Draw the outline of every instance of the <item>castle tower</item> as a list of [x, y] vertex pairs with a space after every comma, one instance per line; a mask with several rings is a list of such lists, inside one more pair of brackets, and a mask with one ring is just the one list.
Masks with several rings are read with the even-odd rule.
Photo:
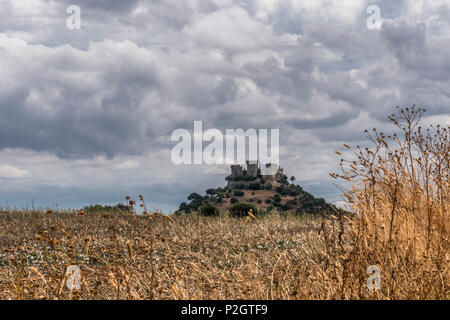
[[231, 176], [232, 178], [240, 176], [243, 176], [243, 169], [241, 165], [237, 164], [238, 165], [231, 165]]
[[247, 174], [248, 176], [257, 177], [258, 173], [258, 161], [250, 161], [248, 160], [246, 161], [247, 165]]
[[276, 174], [276, 178], [280, 178], [284, 175], [283, 168], [279, 167]]

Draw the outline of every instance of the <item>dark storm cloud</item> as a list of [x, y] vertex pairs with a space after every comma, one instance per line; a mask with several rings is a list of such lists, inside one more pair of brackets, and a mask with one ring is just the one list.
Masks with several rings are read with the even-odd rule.
[[417, 63], [417, 60], [412, 60], [411, 57], [420, 57], [425, 55], [428, 53], [428, 49], [426, 45], [426, 27], [424, 23], [414, 25], [410, 25], [403, 21], [398, 24], [386, 23], [381, 32], [382, 37], [387, 41], [391, 50], [393, 50], [397, 59], [407, 67], [411, 67]]
[[[143, 48], [130, 44], [110, 43], [91, 46], [83, 50], [71, 48], [48, 50], [36, 61], [30, 62], [37, 73], [29, 76], [23, 69], [22, 78], [10, 79], [22, 83], [3, 95], [0, 104], [3, 113], [0, 148], [18, 147], [55, 152], [58, 156], [73, 158], [105, 154], [111, 158], [118, 153], [138, 154], [143, 151], [142, 144], [151, 148], [153, 137], [167, 135], [180, 125], [190, 125], [195, 120], [204, 120], [210, 127], [231, 128], [272, 124], [290, 126], [294, 128], [315, 129], [344, 125], [366, 110], [377, 119], [384, 119], [387, 110], [402, 102], [402, 98], [418, 95], [412, 84], [421, 73], [434, 81], [448, 79], [449, 60], [444, 47], [436, 55], [428, 48], [426, 29], [424, 24], [386, 23], [379, 33], [344, 24], [339, 28], [326, 28], [312, 24], [305, 26], [303, 40], [283, 49], [271, 48], [272, 55], [258, 62], [247, 62], [240, 68], [233, 64], [231, 59], [240, 53], [233, 49], [234, 54], [221, 49], [222, 57], [201, 65], [202, 48], [165, 51], [156, 48]], [[84, 8], [120, 14], [122, 23], [128, 23], [130, 28], [138, 28], [127, 15], [139, 5], [137, 1], [126, 3], [113, 1], [106, 7], [99, 1], [83, 1], [78, 4]], [[381, 63], [390, 51], [402, 68], [418, 73], [416, 79], [395, 81], [393, 71]], [[261, 98], [251, 102], [249, 93], [241, 95], [242, 79], [249, 79], [260, 92]], [[398, 98], [391, 91], [375, 98], [370, 90], [384, 90], [389, 82], [394, 83], [401, 94]], [[367, 82], [366, 88], [348, 73], [352, 70], [367, 70], [361, 79]], [[199, 8], [203, 15], [218, 9], [217, 5], [205, 3]], [[160, 15], [170, 11], [161, 1], [149, 5], [160, 9], [154, 11]], [[313, 94], [321, 94], [328, 103], [319, 106], [313, 100]], [[278, 114], [292, 113], [288, 121], [275, 116], [274, 102], [278, 105]], [[49, 105], [48, 110], [35, 111], [31, 106], [44, 102]], [[323, 58], [321, 51], [327, 50], [336, 54], [335, 58]], [[302, 113], [317, 110], [315, 117], [303, 118]], [[235, 10], [238, 19], [252, 19]], [[78, 73], [85, 73], [76, 81], [68, 80]], [[174, 5], [171, 12], [175, 13], [184, 6]], [[312, 75], [319, 70], [322, 76], [317, 79]], [[441, 90], [443, 97], [448, 93], [443, 85]], [[282, 20], [286, 12], [284, 8], [278, 19]], [[38, 101], [32, 101], [35, 94], [41, 97]], [[189, 22], [184, 17], [180, 27]], [[90, 87], [91, 80], [96, 82], [95, 88]], [[442, 112], [442, 106], [436, 106], [437, 112]], [[7, 57], [14, 61], [13, 52]], [[344, 103], [340, 109], [333, 106]], [[250, 52], [243, 48], [241, 53]]]
[[313, 63], [311, 57], [306, 56], [306, 58], [303, 53], [301, 54], [290, 55], [286, 57], [285, 66], [282, 66], [280, 62], [272, 57], [267, 59], [261, 63], [248, 63], [244, 68], [249, 78], [253, 79], [258, 86], [267, 92], [272, 93], [292, 96], [292, 95], [301, 100], [306, 101], [310, 98], [313, 85], [311, 75]]
[[[41, 151], [47, 150], [67, 158], [89, 157], [99, 153], [111, 157], [118, 153], [125, 152], [134, 154], [140, 152], [139, 145], [146, 138], [144, 129], [147, 125], [144, 112], [140, 109], [144, 96], [158, 89], [159, 83], [152, 63], [144, 64], [137, 61], [124, 50], [116, 51], [111, 63], [105, 62], [105, 57], [111, 55], [107, 45], [96, 49], [97, 58], [91, 58], [83, 53], [67, 51], [65, 55], [50, 51], [48, 59], [30, 62], [27, 66], [19, 65], [12, 71], [17, 77], [14, 89], [3, 93], [0, 102], [0, 109], [2, 113], [0, 120], [0, 148], [11, 148], [18, 147]], [[14, 58], [3, 52], [4, 58], [13, 62]], [[37, 73], [28, 73], [28, 68], [37, 70]], [[102, 62], [102, 66], [95, 65]], [[120, 61], [115, 60], [120, 56]]]

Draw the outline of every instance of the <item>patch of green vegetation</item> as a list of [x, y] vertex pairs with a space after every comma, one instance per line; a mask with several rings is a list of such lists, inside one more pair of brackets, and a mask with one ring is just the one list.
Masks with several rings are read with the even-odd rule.
[[220, 211], [215, 205], [210, 202], [207, 203], [199, 208], [199, 213], [203, 216], [218, 216], [220, 215]]
[[234, 193], [233, 193], [235, 197], [240, 197], [244, 196], [244, 191], [239, 190], [235, 190]]
[[233, 205], [229, 210], [230, 215], [234, 217], [244, 217], [249, 215], [247, 214], [251, 211], [253, 214], [257, 214], [259, 212], [258, 211], [254, 205], [246, 203], [237, 203]]
[[[275, 188], [270, 184], [265, 185], [260, 183], [261, 179], [254, 177], [243, 176], [238, 179], [231, 179], [237, 181], [255, 181], [246, 184], [240, 183], [232, 187], [216, 188], [218, 189], [211, 188], [206, 190], [206, 195], [201, 195], [197, 193], [193, 193], [188, 196], [189, 202], [182, 202], [176, 214], [184, 213], [199, 212], [208, 209], [211, 215], [216, 215], [215, 211], [210, 207], [225, 203], [223, 199], [229, 199], [233, 206], [239, 202], [238, 198], [245, 195], [244, 190], [251, 190], [253, 197], [247, 201], [260, 204], [264, 201], [258, 199], [257, 190], [273, 190], [274, 194], [271, 199], [265, 199], [264, 204], [270, 204], [271, 209], [275, 208], [281, 212], [291, 212], [298, 215], [307, 214], [319, 214], [323, 212], [328, 213], [334, 212], [336, 208], [332, 205], [328, 203], [322, 198], [316, 198], [308, 192], [304, 191], [301, 186], [290, 183], [287, 176], [283, 175], [278, 181], [282, 184]], [[296, 198], [283, 201], [287, 197], [294, 197]], [[291, 181], [296, 180], [291, 177]], [[230, 180], [231, 176], [226, 178]]]
[[253, 181], [257, 179], [257, 177], [251, 176], [238, 176], [231, 179], [234, 181]]

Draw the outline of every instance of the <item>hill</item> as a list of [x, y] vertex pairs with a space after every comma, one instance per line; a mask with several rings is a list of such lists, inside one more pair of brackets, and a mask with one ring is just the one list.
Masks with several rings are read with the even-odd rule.
[[277, 177], [266, 178], [259, 173], [254, 176], [234, 176], [230, 175], [225, 179], [228, 181], [227, 186], [223, 187], [207, 189], [204, 195], [193, 193], [188, 196], [188, 202], [181, 203], [177, 213], [187, 213], [200, 211], [204, 208], [216, 208], [222, 212], [224, 212], [243, 203], [248, 205], [247, 207], [259, 212], [267, 212], [273, 210], [284, 212], [292, 212], [298, 214], [317, 214], [323, 212], [330, 213], [334, 211], [335, 207], [327, 202], [322, 198], [317, 198], [307, 192], [300, 186], [289, 182], [287, 176], [283, 174]]

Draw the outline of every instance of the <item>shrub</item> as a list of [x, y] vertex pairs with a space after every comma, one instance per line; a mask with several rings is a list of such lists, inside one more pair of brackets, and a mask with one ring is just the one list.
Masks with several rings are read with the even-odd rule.
[[179, 207], [179, 210], [177, 211], [182, 212], [180, 211], [188, 212], [190, 211], [190, 207], [188, 206], [186, 202], [182, 202]]
[[284, 176], [280, 178], [280, 183], [284, 185], [288, 185], [289, 184], [288, 179], [286, 175], [282, 175]]
[[234, 196], [239, 197], [245, 196], [244, 195], [244, 191], [239, 190], [235, 190], [234, 192]]
[[233, 178], [233, 181], [253, 181], [257, 179], [257, 177], [249, 176], [237, 176]]
[[220, 215], [220, 211], [216, 206], [211, 203], [208, 203], [200, 207], [199, 212], [202, 216], [218, 216]]
[[288, 205], [295, 206], [297, 205], [297, 200], [293, 199], [289, 200], [285, 203]]
[[234, 197], [230, 199], [230, 202], [233, 204], [238, 202], [238, 199]]
[[257, 213], [257, 210], [255, 206], [247, 203], [236, 203], [229, 209], [230, 215], [234, 217], [243, 217], [247, 216], [249, 211], [250, 211], [251, 209], [254, 214]]
[[196, 193], [191, 193], [188, 197], [187, 199], [190, 200], [202, 200], [203, 198], [200, 194]]
[[257, 183], [250, 183], [249, 185], [249, 189], [252, 190], [257, 190], [261, 189], [261, 184], [256, 182]]
[[288, 195], [289, 193], [289, 189], [282, 185], [282, 186], [276, 188], [276, 192], [282, 195]]

